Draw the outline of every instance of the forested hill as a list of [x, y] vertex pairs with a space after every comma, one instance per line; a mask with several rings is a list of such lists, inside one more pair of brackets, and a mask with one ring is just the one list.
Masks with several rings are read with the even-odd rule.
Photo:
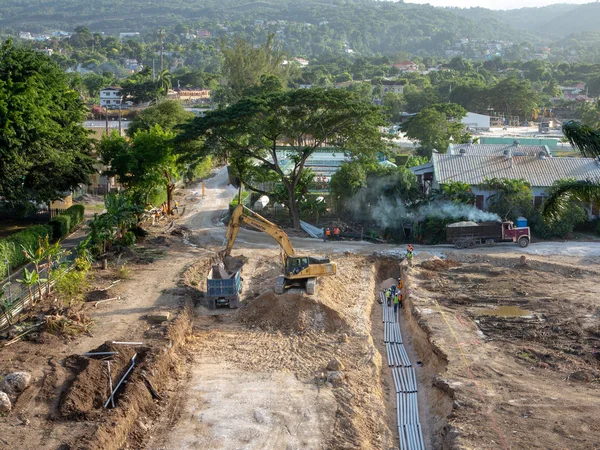
[[560, 38], [571, 34], [592, 31], [600, 31], [600, 3], [595, 2], [581, 5], [569, 4], [555, 4], [543, 7], [533, 7], [502, 11], [497, 11], [481, 8], [470, 8], [466, 9], [450, 8], [448, 10], [467, 18], [479, 21], [494, 20], [502, 21], [515, 28], [531, 31], [543, 39]]
[[326, 27], [346, 36], [348, 41], [358, 42], [355, 46], [375, 52], [401, 48], [405, 50], [436, 45], [441, 42], [463, 37], [506, 40], [519, 42], [523, 40], [535, 41], [535, 35], [513, 27], [493, 18], [480, 21], [466, 19], [451, 10], [424, 5], [368, 0], [322, 0], [318, 1], [276, 0], [250, 2], [246, 0], [171, 0], [167, 2], [151, 0], [3, 0], [0, 12], [0, 27], [7, 31], [17, 32], [21, 30], [40, 32], [51, 30], [73, 30], [76, 26], [83, 25], [94, 31], [113, 33], [128, 31], [154, 31], [159, 27], [169, 27], [182, 23], [194, 26], [215, 23], [228, 24], [230, 31], [237, 31], [235, 27], [259, 20], [269, 21], [282, 20], [295, 23], [307, 23], [316, 26], [327, 21]]

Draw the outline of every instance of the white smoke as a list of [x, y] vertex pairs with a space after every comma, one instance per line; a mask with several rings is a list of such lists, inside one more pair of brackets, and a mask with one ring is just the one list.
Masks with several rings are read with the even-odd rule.
[[353, 210], [357, 218], [367, 216], [383, 228], [400, 228], [404, 225], [411, 224], [416, 220], [421, 220], [431, 217], [442, 219], [446, 219], [467, 220], [475, 222], [502, 221], [497, 214], [480, 210], [473, 206], [464, 204], [457, 204], [447, 201], [437, 201], [420, 207], [416, 209], [410, 210], [401, 198], [390, 199], [380, 196], [376, 204], [369, 207], [356, 198], [354, 198], [351, 204]]
[[475, 222], [502, 221], [501, 219], [497, 214], [480, 210], [473, 206], [464, 204], [457, 204], [449, 202], [435, 202], [419, 208], [416, 214], [417, 218], [421, 218], [434, 217], [439, 218], [466, 219]]

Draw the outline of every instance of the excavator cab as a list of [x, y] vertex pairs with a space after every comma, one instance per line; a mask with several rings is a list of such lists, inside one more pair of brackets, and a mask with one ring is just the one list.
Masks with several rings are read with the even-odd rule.
[[290, 276], [297, 275], [309, 266], [309, 257], [288, 257], [286, 260], [285, 273]]

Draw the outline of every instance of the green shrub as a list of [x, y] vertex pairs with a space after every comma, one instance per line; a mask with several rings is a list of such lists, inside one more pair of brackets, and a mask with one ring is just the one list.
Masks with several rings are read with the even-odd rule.
[[136, 242], [136, 235], [131, 231], [127, 231], [124, 236], [122, 240], [122, 244], [127, 247], [133, 246]]
[[441, 243], [446, 241], [446, 226], [451, 223], [458, 222], [465, 219], [428, 217], [424, 221], [420, 222], [413, 231], [413, 235], [411, 236], [416, 242], [433, 245]]
[[544, 220], [538, 210], [533, 216], [531, 228], [533, 233], [537, 236], [543, 239], [564, 238], [573, 232], [576, 226], [583, 223], [587, 220], [587, 214], [582, 206], [575, 204], [570, 204], [561, 219], [553, 222], [548, 222]]
[[595, 229], [595, 233], [599, 235], [600, 235], [600, 219], [596, 221]]
[[69, 307], [76, 303], [81, 303], [84, 299], [84, 294], [89, 287], [87, 271], [74, 270], [67, 272], [63, 267], [57, 271], [54, 290], [65, 306]]
[[65, 213], [61, 214], [70, 217], [70, 231], [73, 231], [78, 225], [82, 223], [84, 219], [85, 209], [83, 205], [75, 204], [77, 205], [73, 205], [63, 212]]
[[30, 247], [37, 250], [39, 238], [43, 239], [47, 236], [51, 239], [53, 235], [53, 228], [49, 225], [35, 225], [5, 238], [0, 239], [0, 278], [6, 277], [8, 273], [5, 261], [8, 260], [12, 271], [28, 261], [23, 254], [21, 246]]
[[49, 223], [52, 227], [53, 231], [53, 235], [55, 239], [62, 239], [66, 237], [69, 233], [71, 228], [71, 218], [67, 215], [61, 214], [52, 219]]

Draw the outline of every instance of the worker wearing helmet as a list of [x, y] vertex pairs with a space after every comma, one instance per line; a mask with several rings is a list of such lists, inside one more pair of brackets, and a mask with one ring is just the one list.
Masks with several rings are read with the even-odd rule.
[[406, 254], [406, 258], [410, 267], [412, 267], [412, 263], [414, 258], [413, 249], [412, 245], [410, 244], [409, 243], [408, 248]]

